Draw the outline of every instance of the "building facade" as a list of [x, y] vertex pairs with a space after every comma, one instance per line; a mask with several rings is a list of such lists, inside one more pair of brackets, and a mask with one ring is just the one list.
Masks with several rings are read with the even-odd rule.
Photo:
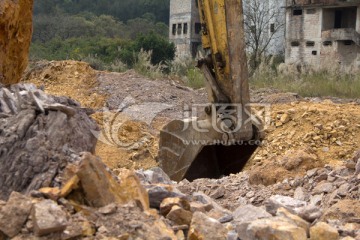
[[[195, 57], [198, 50], [201, 45], [201, 27], [197, 0], [170, 0], [169, 40], [176, 44], [177, 50], [177, 56], [190, 56]], [[269, 17], [268, 21], [263, 21], [260, 23], [255, 23], [260, 30], [265, 32], [260, 40], [266, 42], [266, 38], [270, 37], [271, 39], [270, 43], [266, 52], [266, 54], [275, 55], [283, 55], [285, 50], [285, 10], [284, 8], [286, 0], [243, 0], [245, 16], [246, 17], [250, 11], [257, 7], [262, 8], [260, 15], [264, 19]], [[276, 33], [273, 34], [272, 30], [276, 29]], [[248, 40], [252, 37], [247, 36]]]
[[321, 66], [331, 61], [343, 66], [347, 66], [360, 67], [360, 0], [287, 0], [286, 9], [286, 45], [285, 62], [288, 64], [302, 64], [314, 66]]
[[272, 55], [284, 55], [285, 51], [285, 8], [286, 0], [242, 0], [243, 2], [245, 26], [245, 30], [248, 50], [249, 54], [253, 51], [254, 47], [266, 50], [262, 53], [267, 56]]
[[176, 56], [183, 57], [195, 57], [197, 53], [198, 49], [201, 45], [201, 27], [199, 14], [197, 0], [170, 0], [170, 6], [169, 37], [170, 41], [174, 43], [177, 49]]

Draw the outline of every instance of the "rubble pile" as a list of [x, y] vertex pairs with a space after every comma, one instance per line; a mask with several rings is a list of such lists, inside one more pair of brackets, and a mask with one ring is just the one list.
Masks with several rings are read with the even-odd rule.
[[8, 0], [0, 0], [0, 78], [0, 83], [7, 85], [17, 83], [20, 81], [22, 75], [28, 64], [28, 55], [32, 34], [32, 18], [33, 0], [20, 0], [16, 1]]
[[[65, 97], [50, 96], [30, 84], [20, 84], [0, 89], [0, 140], [1, 144], [0, 165], [0, 195], [0, 239], [122, 239], [189, 239], [193, 240], [208, 239], [297, 239], [360, 239], [360, 188], [360, 151], [351, 159], [340, 165], [330, 165], [320, 166], [316, 164], [318, 156], [310, 151], [300, 151], [283, 156], [286, 169], [299, 168], [298, 176], [289, 176], [280, 181], [269, 182], [265, 185], [254, 176], [255, 169], [219, 179], [198, 179], [191, 183], [185, 180], [178, 183], [174, 182], [159, 168], [135, 171], [119, 168], [113, 171], [98, 158], [93, 155], [96, 142], [93, 132], [98, 130], [95, 122], [88, 117], [93, 111], [81, 107], [77, 102]], [[305, 161], [307, 168], [300, 167]]]
[[[96, 147], [96, 155], [100, 156], [107, 165], [113, 169], [124, 167], [131, 169], [148, 168], [156, 166], [156, 156], [159, 130], [172, 119], [183, 118], [184, 104], [190, 105], [208, 103], [205, 89], [193, 90], [183, 86], [169, 79], [151, 80], [138, 74], [132, 70], [122, 73], [99, 72], [92, 69], [87, 63], [72, 61], [38, 62], [34, 68], [27, 73], [23, 80], [33, 83], [39, 87], [43, 86], [48, 93], [58, 96], [68, 96], [80, 102], [83, 106], [93, 108], [96, 112], [92, 116], [103, 130], [104, 119], [108, 117], [111, 121], [123, 123], [115, 140], [106, 144], [100, 141]], [[249, 162], [247, 169], [259, 176], [252, 181], [268, 185], [286, 178], [304, 174], [307, 170], [327, 164], [338, 165], [352, 156], [353, 152], [360, 148], [360, 126], [358, 122], [360, 115], [359, 100], [303, 98], [294, 93], [282, 93], [273, 89], [262, 89], [251, 91], [252, 102], [270, 107], [269, 117], [270, 123], [267, 129], [265, 143]], [[291, 165], [284, 164], [285, 160], [290, 156], [298, 154], [305, 156], [304, 151], [308, 158], [304, 159], [290, 158]], [[157, 109], [163, 104], [170, 105], [165, 109]], [[121, 145], [132, 146], [124, 150]], [[272, 169], [264, 172], [263, 169]]]
[[341, 165], [344, 161], [351, 159], [353, 152], [360, 148], [360, 125], [358, 121], [360, 117], [360, 108], [358, 103], [352, 103], [336, 104], [329, 100], [324, 100], [319, 103], [299, 102], [294, 102], [287, 104], [271, 105], [270, 118], [264, 143], [254, 155], [253, 159], [248, 162], [246, 168], [252, 172], [251, 179], [253, 183], [260, 183], [266, 185], [273, 184], [289, 177], [293, 177], [304, 175], [307, 171], [316, 167], [321, 167], [327, 164], [334, 166]]
[[81, 153], [67, 181], [59, 187], [51, 188], [41, 188], [26, 195], [12, 192], [7, 202], [0, 202], [0, 230], [4, 238], [25, 239], [74, 239], [84, 238], [89, 239], [190, 239], [194, 240], [207, 239], [251, 240], [256, 239], [292, 239], [296, 240], [319, 239], [360, 239], [360, 191], [359, 187], [360, 177], [360, 160], [359, 156], [344, 166], [333, 169], [329, 167], [312, 169], [302, 178], [293, 180], [288, 179], [283, 182], [266, 187], [249, 184], [249, 178], [246, 172], [216, 180], [200, 179], [190, 183], [185, 180], [179, 183], [174, 182], [159, 168], [134, 172], [123, 168], [117, 177], [100, 159], [89, 153]]
[[76, 162], [77, 155], [82, 151], [94, 152], [96, 143], [96, 137], [90, 132], [98, 129], [96, 123], [87, 116], [92, 110], [81, 108], [79, 104], [69, 98], [49, 96], [31, 84], [19, 84], [13, 85], [9, 88], [0, 88], [0, 200], [7, 200], [13, 190], [26, 194], [37, 188], [59, 186], [63, 178], [66, 178], [64, 170], [69, 163]]

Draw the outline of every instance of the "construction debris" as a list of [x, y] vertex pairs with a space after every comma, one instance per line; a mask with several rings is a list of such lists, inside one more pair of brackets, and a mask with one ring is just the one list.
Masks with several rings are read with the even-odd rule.
[[69, 98], [49, 96], [31, 84], [19, 84], [17, 85], [12, 85], [10, 89], [4, 88], [0, 88], [0, 189], [0, 199], [5, 200], [10, 196], [11, 192], [15, 191], [27, 194], [34, 190], [38, 190], [45, 187], [60, 187], [62, 180], [66, 176], [62, 174], [67, 166], [71, 163], [75, 164], [78, 160], [78, 154], [84, 151], [91, 152], [95, 152], [96, 139], [92, 132], [97, 130], [97, 126], [94, 121], [89, 118], [85, 109], [81, 108], [79, 104]]
[[[340, 105], [353, 111], [350, 115], [332, 103], [289, 103], [282, 105], [275, 105], [268, 136], [268, 145], [264, 145], [243, 172], [218, 179], [200, 179], [190, 182], [186, 180], [174, 182], [158, 167], [135, 171], [124, 169], [115, 160], [109, 168], [105, 163], [109, 160], [94, 156], [95, 136], [88, 130], [98, 130], [95, 123], [87, 116], [91, 112], [68, 98], [50, 96], [31, 85], [23, 84], [0, 90], [0, 135], [1, 149], [11, 149], [0, 153], [0, 179], [6, 186], [0, 185], [0, 192], [4, 201], [0, 201], [0, 238], [33, 239], [39, 236], [48, 239], [232, 239], [321, 239], [324, 235], [329, 239], [360, 239], [359, 147], [356, 140], [360, 131], [355, 123], [359, 108], [356, 104]], [[128, 135], [131, 140], [143, 139], [145, 129], [155, 141], [157, 133], [130, 119], [120, 131], [123, 141]], [[120, 150], [113, 158], [123, 159], [133, 155], [127, 160], [135, 162], [143, 157], [145, 152], [153, 147], [150, 140], [136, 149]], [[326, 131], [335, 130], [339, 133], [335, 142], [325, 137]], [[318, 119], [310, 107], [318, 108], [319, 112], [326, 110], [327, 114]], [[23, 179], [28, 173], [22, 170], [24, 166], [32, 172], [30, 182]], [[306, 131], [313, 131], [303, 143], [298, 142]], [[326, 128], [328, 121], [334, 123], [332, 130]], [[336, 119], [347, 119], [349, 124], [342, 120], [336, 125]], [[313, 120], [321, 122], [322, 126], [314, 124]], [[131, 86], [122, 82], [131, 92]], [[353, 138], [355, 144], [346, 144]], [[298, 118], [306, 112], [304, 120]], [[14, 153], [23, 153], [22, 158]], [[340, 115], [330, 116], [337, 111]], [[300, 135], [296, 128], [302, 128]], [[347, 154], [334, 154], [343, 151]], [[51, 69], [52, 63], [45, 69]], [[66, 64], [57, 67], [62, 69]], [[101, 77], [106, 78], [106, 72]], [[154, 86], [148, 82], [148, 87]]]
[[35, 204], [32, 211], [32, 217], [34, 229], [34, 233], [38, 236], [42, 236], [57, 232], [61, 232], [65, 230], [68, 224], [67, 219], [67, 215], [54, 201], [50, 200], [44, 200], [40, 202]]
[[21, 230], [23, 226], [27, 220], [31, 210], [32, 206], [31, 199], [20, 194], [15, 192], [13, 192], [10, 196], [9, 200], [5, 205], [0, 207], [0, 231], [9, 237], [15, 237]]

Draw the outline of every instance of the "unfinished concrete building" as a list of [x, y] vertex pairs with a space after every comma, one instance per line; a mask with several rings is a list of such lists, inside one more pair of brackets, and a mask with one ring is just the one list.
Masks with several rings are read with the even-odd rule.
[[198, 49], [201, 44], [201, 27], [199, 15], [198, 10], [198, 5], [197, 0], [170, 0], [170, 6], [169, 37], [170, 41], [176, 45], [177, 51], [177, 56], [182, 57], [195, 57]]
[[286, 52], [285, 61], [289, 64], [304, 64], [314, 66], [334, 66], [332, 65], [350, 66], [358, 68], [360, 64], [360, 0], [287, 0], [286, 13]]
[[[174, 42], [177, 48], [177, 56], [191, 56], [194, 58], [201, 45], [201, 27], [198, 9], [198, 4], [197, 0], [170, 0], [170, 5], [169, 38], [171, 42]], [[266, 29], [266, 31], [263, 35], [264, 39], [260, 39], [266, 43], [268, 37], [271, 36], [271, 41], [266, 52], [267, 54], [276, 55], [281, 55], [284, 53], [285, 31], [284, 25], [285, 19], [283, 8], [286, 0], [267, 0], [265, 3], [261, 2], [265, 0], [258, 0], [257, 5], [263, 8], [261, 18], [268, 18], [268, 22], [264, 23], [260, 26], [258, 26], [262, 31]], [[243, 0], [245, 11], [247, 11], [247, 7], [252, 0]], [[273, 29], [277, 29], [275, 35], [272, 33]]]

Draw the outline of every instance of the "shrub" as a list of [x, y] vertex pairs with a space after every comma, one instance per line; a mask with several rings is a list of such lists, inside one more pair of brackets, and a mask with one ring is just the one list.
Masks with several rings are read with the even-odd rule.
[[202, 72], [198, 69], [194, 67], [187, 71], [187, 75], [186, 77], [187, 81], [187, 85], [192, 88], [196, 89], [203, 88], [205, 85], [205, 79]]
[[174, 44], [169, 42], [168, 40], [154, 33], [151, 33], [147, 35], [141, 35], [137, 38], [136, 39], [133, 46], [133, 50], [136, 52], [140, 52], [141, 48], [145, 51], [150, 51], [152, 52], [151, 59], [151, 63], [154, 65], [171, 61], [174, 59], [176, 49]]
[[162, 78], [164, 77], [163, 70], [164, 66], [160, 64], [154, 65], [151, 62], [152, 51], [145, 51], [141, 49], [137, 56], [136, 61], [134, 65], [134, 70], [140, 74], [150, 78], [153, 79], [157, 79]]

